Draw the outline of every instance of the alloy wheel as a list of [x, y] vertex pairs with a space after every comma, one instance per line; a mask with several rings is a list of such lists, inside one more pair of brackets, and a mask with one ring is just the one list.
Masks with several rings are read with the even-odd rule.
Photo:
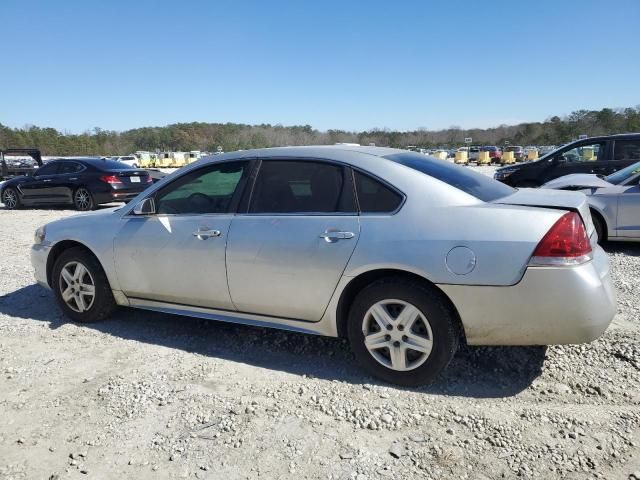
[[18, 202], [17, 195], [12, 189], [9, 189], [4, 192], [3, 198], [3, 202], [7, 208], [12, 209], [16, 207]]
[[85, 188], [81, 188], [76, 191], [75, 196], [75, 201], [76, 205], [79, 210], [87, 210], [90, 208], [92, 200], [89, 192]]
[[365, 314], [362, 324], [365, 346], [371, 355], [377, 362], [390, 369], [398, 371], [408, 371], [417, 368], [427, 360], [433, 348], [433, 336], [431, 327], [427, 319], [417, 307], [405, 301], [392, 299], [376, 302]]
[[75, 261], [66, 263], [60, 272], [60, 277], [59, 286], [62, 298], [66, 305], [74, 311], [80, 313], [88, 310], [92, 307], [95, 297], [95, 285], [94, 280], [89, 271], [82, 263]]

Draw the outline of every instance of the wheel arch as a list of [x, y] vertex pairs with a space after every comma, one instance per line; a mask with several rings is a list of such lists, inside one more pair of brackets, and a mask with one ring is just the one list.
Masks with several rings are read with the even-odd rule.
[[51, 249], [47, 257], [46, 268], [46, 273], [47, 283], [51, 288], [52, 284], [52, 271], [56, 261], [63, 252], [72, 248], [81, 248], [93, 256], [103, 269], [102, 263], [99, 258], [91, 249], [81, 242], [74, 240], [62, 240], [64, 241], [57, 242]]
[[608, 237], [609, 231], [609, 227], [604, 214], [596, 207], [590, 204], [589, 207], [592, 217], [596, 218], [600, 222], [603, 228], [603, 234], [604, 238], [600, 239], [600, 242], [606, 241]]
[[415, 273], [404, 270], [391, 268], [382, 268], [367, 271], [360, 274], [355, 277], [345, 286], [340, 295], [336, 309], [336, 324], [338, 337], [345, 338], [347, 333], [347, 325], [350, 307], [358, 293], [370, 284], [383, 278], [392, 277], [401, 278], [417, 282], [427, 286], [437, 292], [449, 307], [456, 321], [461, 343], [466, 344], [466, 340], [463, 323], [457, 309], [449, 297], [435, 284], [426, 278]]

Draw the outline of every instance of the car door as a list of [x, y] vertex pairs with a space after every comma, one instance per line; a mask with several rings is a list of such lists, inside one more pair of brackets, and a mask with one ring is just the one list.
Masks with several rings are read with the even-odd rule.
[[618, 204], [617, 225], [616, 232], [617, 236], [624, 237], [640, 238], [640, 187], [639, 183], [640, 177], [638, 175], [632, 179], [626, 185], [621, 188], [625, 189], [618, 196]]
[[316, 160], [264, 159], [260, 165], [246, 213], [236, 215], [231, 224], [227, 249], [227, 266], [229, 287], [233, 303], [239, 311], [250, 313], [312, 321], [321, 319], [359, 238], [359, 220], [356, 211], [352, 181], [349, 169], [341, 165]]
[[225, 252], [231, 220], [249, 174], [250, 161], [232, 161], [210, 164], [178, 177], [154, 194], [155, 213], [142, 216], [130, 215], [124, 216], [124, 224], [114, 239], [115, 263], [118, 279], [122, 290], [127, 296], [179, 304], [229, 310], [235, 310], [228, 291], [225, 258]]
[[47, 163], [38, 169], [35, 173], [32, 180], [20, 186], [23, 197], [23, 201], [28, 204], [33, 204], [54, 203], [57, 201], [54, 193], [54, 182], [57, 176], [58, 169], [61, 162], [57, 161]]
[[51, 195], [63, 203], [72, 203], [73, 199], [73, 193], [79, 184], [80, 175], [87, 168], [80, 163], [75, 161], [63, 161], [60, 164], [57, 174], [50, 184]]
[[545, 175], [546, 175], [545, 182], [565, 175], [581, 173], [589, 173], [606, 175], [608, 168], [606, 148], [606, 142], [601, 141], [599, 142], [584, 142], [559, 151], [554, 157], [552, 161], [552, 168], [546, 170]]

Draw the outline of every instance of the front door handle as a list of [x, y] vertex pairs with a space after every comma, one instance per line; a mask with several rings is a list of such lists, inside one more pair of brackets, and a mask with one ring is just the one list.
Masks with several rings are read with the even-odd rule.
[[346, 239], [351, 239], [356, 235], [352, 232], [344, 231], [326, 231], [320, 235], [320, 238], [326, 239], [324, 240], [329, 243], [333, 243], [339, 240]]
[[49, 179], [44, 179], [43, 182], [50, 182], [53, 180]]
[[219, 230], [212, 230], [207, 227], [201, 227], [196, 231], [191, 234], [201, 240], [205, 240], [212, 237], [218, 237], [222, 234]]

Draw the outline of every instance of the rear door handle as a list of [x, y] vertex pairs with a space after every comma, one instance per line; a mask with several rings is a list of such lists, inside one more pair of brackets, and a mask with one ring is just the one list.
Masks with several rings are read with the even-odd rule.
[[49, 179], [44, 179], [43, 182], [50, 182], [53, 180]]
[[339, 240], [350, 239], [356, 235], [352, 232], [344, 231], [326, 231], [320, 235], [320, 238], [326, 239], [324, 240], [329, 243], [333, 243]]
[[191, 234], [201, 240], [205, 240], [212, 237], [219, 237], [222, 233], [218, 230], [212, 230], [206, 227], [205, 228], [201, 228]]

